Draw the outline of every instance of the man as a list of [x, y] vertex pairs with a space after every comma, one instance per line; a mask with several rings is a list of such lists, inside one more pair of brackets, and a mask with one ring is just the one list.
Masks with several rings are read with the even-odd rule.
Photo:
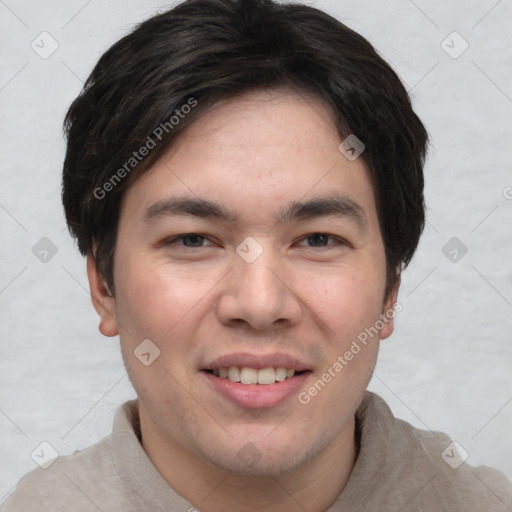
[[394, 417], [382, 399], [366, 391], [377, 357], [379, 342], [392, 334], [401, 272], [413, 255], [424, 225], [423, 169], [428, 136], [398, 78], [365, 39], [321, 11], [304, 5], [280, 4], [267, 0], [187, 0], [169, 11], [149, 19], [109, 49], [100, 60], [65, 118], [68, 142], [63, 181], [63, 198], [68, 224], [86, 260], [92, 299], [104, 336], [119, 336], [125, 365], [138, 398], [119, 407], [111, 435], [95, 445], [27, 475], [5, 504], [4, 510], [198, 511], [283, 511], [512, 510], [512, 487], [503, 474], [490, 468], [446, 463], [446, 457], [459, 460], [456, 448], [444, 433], [421, 431]]

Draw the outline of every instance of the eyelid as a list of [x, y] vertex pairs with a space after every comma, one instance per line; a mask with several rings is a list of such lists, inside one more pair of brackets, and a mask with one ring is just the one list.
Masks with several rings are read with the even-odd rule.
[[[187, 237], [192, 236], [192, 235], [203, 239], [203, 241], [207, 241], [211, 243], [211, 241], [208, 236], [203, 234], [194, 232], [184, 233], [177, 235], [164, 240], [162, 245], [167, 245], [176, 244], [180, 239], [182, 240]], [[199, 249], [206, 246], [189, 247], [182, 245], [179, 247], [184, 247], [190, 249]]]
[[308, 247], [314, 249], [319, 249], [333, 247], [341, 245], [350, 245], [346, 240], [339, 236], [325, 232], [313, 232], [300, 237], [299, 242], [313, 236], [318, 235], [322, 235], [334, 240], [336, 243], [325, 246], [315, 247]]
[[[191, 232], [187, 233], [183, 233], [164, 240], [163, 245], [177, 245], [181, 248], [192, 249], [201, 249], [205, 247], [210, 247], [214, 245], [211, 241], [208, 235], [195, 232]], [[324, 246], [314, 247], [302, 246], [311, 249], [327, 249], [344, 245], [352, 246], [349, 242], [340, 236], [325, 232], [311, 232], [301, 236], [298, 240], [300, 242], [310, 237], [317, 235], [327, 236], [329, 238], [335, 241], [335, 243]], [[210, 242], [210, 245], [193, 247], [178, 244], [179, 241], [190, 236], [195, 236], [203, 239], [203, 242], [206, 241]]]

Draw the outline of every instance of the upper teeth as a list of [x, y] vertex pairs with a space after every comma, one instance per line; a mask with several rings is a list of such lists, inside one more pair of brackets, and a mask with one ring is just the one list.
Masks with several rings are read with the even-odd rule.
[[227, 368], [214, 369], [213, 374], [221, 378], [227, 378], [234, 382], [240, 382], [243, 384], [272, 384], [276, 382], [284, 381], [287, 377], [292, 377], [295, 373], [295, 369], [288, 369], [281, 367], [276, 368], [272, 367], [261, 369], [257, 369], [246, 367], [231, 367]]

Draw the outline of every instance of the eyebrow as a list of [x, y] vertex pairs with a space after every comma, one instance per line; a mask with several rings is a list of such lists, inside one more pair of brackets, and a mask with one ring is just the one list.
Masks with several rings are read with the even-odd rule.
[[[289, 223], [330, 216], [335, 216], [348, 219], [356, 223], [361, 228], [367, 227], [367, 220], [363, 208], [351, 199], [343, 195], [331, 195], [326, 197], [320, 197], [305, 201], [294, 201], [278, 212], [274, 219], [276, 223]], [[233, 227], [240, 223], [240, 216], [230, 210], [220, 203], [204, 199], [184, 196], [168, 198], [158, 201], [148, 208], [144, 215], [144, 222], [149, 224], [161, 217], [176, 216], [181, 215], [215, 219]]]

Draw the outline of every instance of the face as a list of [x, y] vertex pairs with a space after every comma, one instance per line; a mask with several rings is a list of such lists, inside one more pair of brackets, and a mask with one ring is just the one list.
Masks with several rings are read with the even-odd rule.
[[[127, 190], [122, 205], [114, 263], [115, 299], [105, 293], [90, 257], [89, 274], [94, 302], [101, 319], [100, 330], [109, 337], [119, 333], [124, 361], [139, 399], [141, 424], [165, 449], [239, 473], [280, 475], [321, 454], [329, 444], [346, 434], [369, 381], [376, 359], [379, 341], [392, 333], [392, 321], [380, 322], [381, 314], [393, 307], [394, 294], [384, 300], [386, 264], [370, 174], [362, 157], [350, 162], [338, 149], [340, 141], [329, 110], [320, 100], [290, 92], [252, 92], [220, 103], [188, 127], [165, 155]], [[365, 329], [376, 328], [381, 332], [363, 343]]]

